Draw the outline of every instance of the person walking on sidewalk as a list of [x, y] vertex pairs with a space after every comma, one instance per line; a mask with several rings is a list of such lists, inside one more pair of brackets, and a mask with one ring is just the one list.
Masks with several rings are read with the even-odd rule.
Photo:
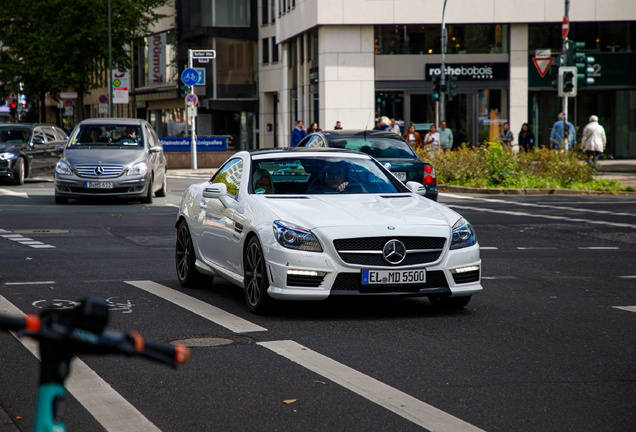
[[522, 149], [526, 152], [530, 152], [530, 151], [534, 150], [535, 141], [535, 137], [528, 124], [529, 123], [524, 123], [518, 137], [520, 149]]
[[583, 131], [582, 144], [582, 148], [587, 155], [589, 163], [596, 167], [596, 164], [601, 153], [605, 150], [606, 144], [606, 136], [604, 128], [598, 122], [598, 118], [595, 114], [589, 117], [589, 122], [585, 127]]
[[509, 127], [509, 123], [508, 122], [504, 123], [503, 128], [499, 135], [499, 140], [505, 148], [512, 148], [512, 143], [514, 140], [514, 136], [512, 132]]
[[441, 149], [445, 152], [450, 151], [453, 145], [453, 139], [454, 139], [452, 131], [447, 127], [446, 121], [442, 121], [440, 124], [440, 131], [438, 132], [440, 137], [440, 145]]
[[[563, 113], [559, 113], [558, 120], [554, 123], [550, 137], [550, 149], [559, 149], [564, 138], [563, 132], [564, 130], [563, 120], [564, 116]], [[574, 147], [576, 135], [576, 130], [574, 126], [571, 122], [567, 121], [568, 141], [568, 150]]]
[[291, 134], [291, 147], [296, 147], [301, 140], [307, 135], [307, 131], [305, 129], [303, 125], [303, 121], [298, 119], [297, 124], [297, 125], [293, 130]]

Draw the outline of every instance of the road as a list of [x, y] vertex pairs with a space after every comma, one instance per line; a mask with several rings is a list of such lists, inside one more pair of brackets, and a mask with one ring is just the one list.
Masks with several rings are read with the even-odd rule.
[[[176, 370], [145, 361], [113, 357], [83, 357], [74, 370], [95, 373], [90, 380], [69, 382], [70, 399], [66, 416], [67, 430], [256, 431], [396, 431], [446, 430], [451, 431], [633, 431], [636, 417], [633, 407], [636, 391], [636, 196], [492, 196], [441, 194], [439, 201], [464, 215], [474, 225], [482, 250], [484, 289], [463, 311], [438, 312], [424, 299], [337, 299], [320, 302], [281, 302], [269, 316], [255, 316], [246, 311], [242, 291], [217, 278], [209, 289], [181, 289], [174, 273], [175, 214], [184, 188], [204, 177], [172, 174], [169, 178], [169, 194], [150, 205], [117, 202], [54, 204], [50, 180], [31, 181], [20, 187], [0, 185], [0, 280], [0, 310], [19, 310], [33, 313], [52, 303], [67, 305], [84, 296], [97, 296], [111, 301], [111, 326], [122, 331], [133, 329], [151, 339], [165, 341], [197, 339], [210, 347], [192, 348], [192, 361]], [[39, 360], [15, 337], [2, 333], [0, 343], [0, 404], [22, 432], [32, 429]]]

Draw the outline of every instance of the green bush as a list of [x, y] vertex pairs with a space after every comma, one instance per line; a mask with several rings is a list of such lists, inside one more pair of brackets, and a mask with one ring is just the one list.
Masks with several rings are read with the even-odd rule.
[[438, 184], [485, 188], [562, 188], [582, 190], [617, 191], [635, 189], [612, 180], [594, 180], [595, 170], [578, 151], [563, 152], [546, 149], [537, 149], [528, 153], [523, 152], [515, 153], [498, 143], [488, 143], [476, 148], [462, 146], [459, 150], [450, 152], [426, 152], [421, 150], [417, 151], [423, 159], [432, 163], [436, 171]]

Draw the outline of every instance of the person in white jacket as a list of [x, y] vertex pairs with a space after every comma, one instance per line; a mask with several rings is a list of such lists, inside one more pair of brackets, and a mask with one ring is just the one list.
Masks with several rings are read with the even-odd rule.
[[589, 123], [584, 127], [582, 138], [582, 148], [586, 153], [588, 157], [588, 161], [595, 166], [600, 155], [605, 150], [606, 144], [606, 136], [604, 128], [598, 122], [598, 118], [595, 114], [589, 117]]

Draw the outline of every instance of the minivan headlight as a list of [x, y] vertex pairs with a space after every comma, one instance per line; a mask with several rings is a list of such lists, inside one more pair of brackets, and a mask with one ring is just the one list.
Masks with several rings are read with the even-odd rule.
[[144, 176], [147, 174], [148, 170], [147, 164], [145, 162], [141, 162], [134, 165], [130, 168], [128, 170], [127, 175], [137, 175]]
[[473, 229], [469, 222], [462, 217], [453, 225], [452, 232], [452, 238], [450, 248], [451, 250], [463, 248], [475, 245], [476, 243], [476, 237]]
[[275, 237], [280, 245], [287, 248], [315, 252], [323, 252], [322, 248], [316, 236], [309, 230], [283, 221], [278, 220], [273, 222], [273, 229]]
[[56, 166], [55, 171], [57, 174], [66, 175], [72, 175], [72, 171], [70, 166], [64, 161], [63, 160], [59, 160]]

